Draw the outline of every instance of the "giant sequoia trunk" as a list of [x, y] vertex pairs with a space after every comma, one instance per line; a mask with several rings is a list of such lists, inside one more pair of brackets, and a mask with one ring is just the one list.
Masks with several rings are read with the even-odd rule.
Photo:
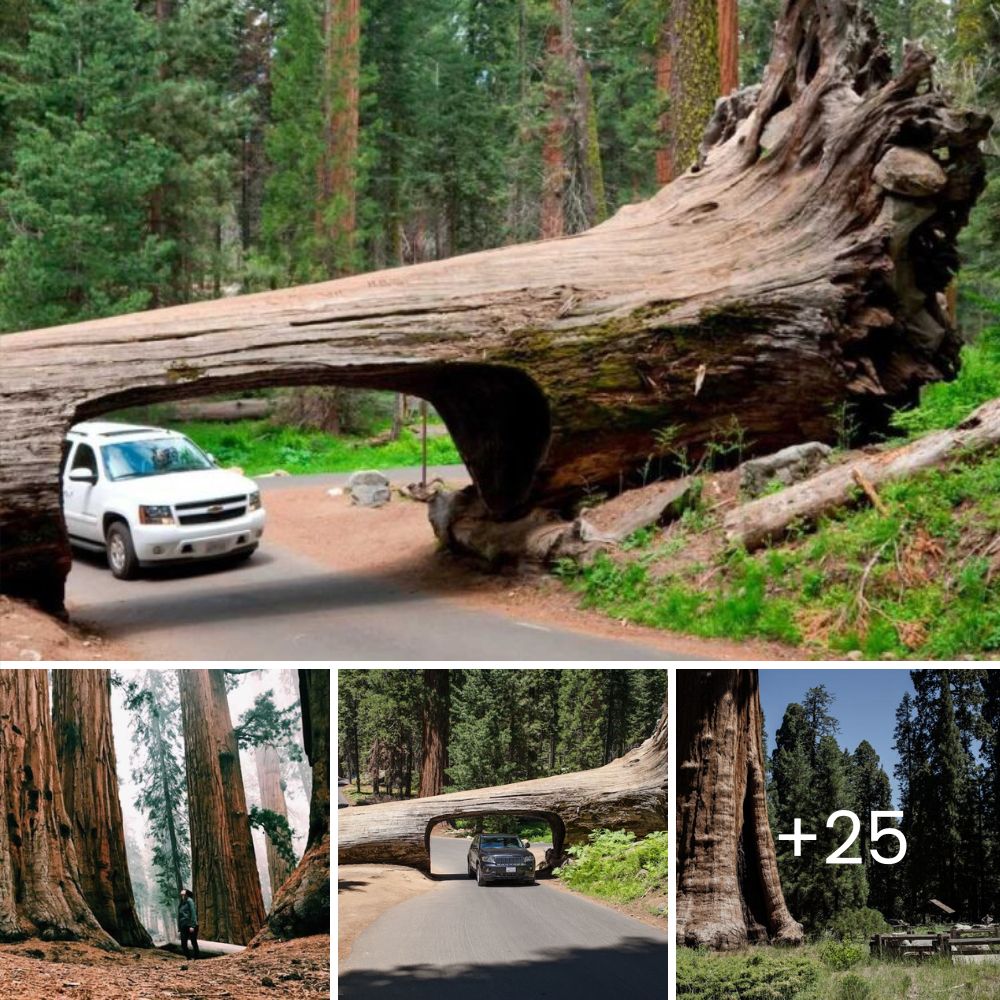
[[80, 940], [108, 949], [118, 947], [97, 922], [83, 895], [69, 817], [66, 812], [50, 722], [47, 672], [43, 669], [0, 669], [0, 815], [5, 818], [0, 824], [0, 942], [38, 936], [47, 940]]
[[677, 677], [677, 943], [726, 950], [757, 942], [800, 943], [803, 937], [802, 927], [790, 915], [783, 897], [768, 817], [761, 730], [762, 723], [757, 670], [679, 670]]
[[312, 790], [310, 806], [310, 825], [306, 851], [295, 870], [282, 886], [274, 898], [266, 926], [251, 944], [256, 945], [266, 940], [283, 939], [329, 932], [330, 922], [330, 716], [330, 671], [321, 669], [298, 670], [304, 744], [309, 763], [312, 768]]
[[537, 817], [550, 822], [553, 834], [553, 858], [558, 861], [564, 845], [585, 841], [589, 832], [602, 827], [631, 830], [638, 836], [666, 828], [667, 762], [667, 728], [665, 708], [653, 736], [637, 749], [603, 767], [500, 786], [341, 810], [338, 815], [338, 863], [391, 863], [409, 865], [429, 872], [429, 838], [432, 827], [444, 819], [502, 814]]
[[105, 669], [71, 669], [53, 671], [53, 726], [65, 807], [71, 824], [83, 895], [101, 926], [121, 944], [136, 947], [152, 947], [152, 941], [136, 910], [126, 852], [124, 827], [120, 802], [110, 706], [110, 671]]
[[961, 341], [941, 302], [957, 263], [955, 240], [983, 183], [982, 140], [989, 118], [953, 108], [948, 97], [931, 86], [931, 57], [910, 46], [896, 76], [869, 13], [853, 0], [785, 0], [763, 84], [720, 100], [705, 134], [697, 164], [654, 196], [583, 234], [313, 285], [3, 337], [1, 418], [5, 431], [0, 509], [4, 589], [59, 607], [70, 555], [61, 518], [58, 474], [63, 432], [70, 422], [126, 405], [263, 386], [321, 384], [386, 388], [422, 396], [437, 407], [457, 443], [490, 519], [512, 519], [535, 505], [558, 506], [603, 483], [613, 488], [657, 452], [657, 431], [671, 426], [672, 444], [696, 461], [710, 443], [737, 423], [748, 450], [765, 452], [810, 439], [835, 440], [838, 404], [850, 404], [866, 426], [878, 425], [890, 408], [913, 400], [921, 383], [953, 375]]
[[425, 797], [439, 795], [445, 780], [445, 772], [448, 764], [450, 672], [446, 669], [427, 669], [423, 671], [424, 699], [422, 713], [423, 736], [422, 743], [422, 760], [419, 795]]
[[[262, 808], [269, 810], [287, 818], [287, 809], [281, 777], [280, 761], [276, 749], [268, 744], [255, 748], [255, 760]], [[266, 854], [272, 900], [278, 890], [291, 873], [293, 867], [278, 851], [270, 839], [266, 836]]]
[[198, 911], [200, 932], [205, 938], [236, 944], [247, 944], [264, 924], [265, 913], [253, 846], [238, 749], [230, 717], [223, 670], [181, 669], [178, 673], [183, 724], [191, 842], [193, 890]]

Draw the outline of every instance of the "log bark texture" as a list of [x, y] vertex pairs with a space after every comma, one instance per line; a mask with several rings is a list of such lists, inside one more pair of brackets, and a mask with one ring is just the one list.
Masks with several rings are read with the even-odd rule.
[[70, 817], [66, 812], [49, 713], [47, 671], [43, 669], [0, 669], [0, 817], [0, 941], [14, 941], [35, 936], [48, 940], [80, 940], [108, 950], [118, 950], [115, 941], [103, 930], [90, 909], [82, 891]]
[[330, 671], [321, 669], [298, 670], [303, 730], [303, 740], [308, 760], [312, 768], [312, 788], [310, 806], [310, 827], [306, 851], [295, 870], [276, 893], [266, 925], [251, 943], [251, 948], [267, 940], [284, 939], [329, 932], [330, 922], [330, 716]]
[[790, 915], [782, 894], [773, 840], [768, 819], [761, 730], [762, 723], [757, 670], [678, 670], [677, 697], [677, 943], [726, 951], [769, 940], [792, 945], [803, 941], [802, 927]]
[[151, 937], [137, 915], [127, 858], [124, 827], [120, 801], [110, 704], [110, 671], [105, 669], [68, 669], [53, 671], [53, 728], [65, 807], [71, 823], [83, 895], [101, 926], [120, 944], [132, 947], [152, 947]]
[[652, 737], [635, 750], [601, 768], [487, 788], [340, 810], [338, 817], [338, 863], [390, 863], [407, 865], [430, 872], [429, 839], [432, 826], [443, 819], [492, 815], [502, 813], [543, 818], [552, 824], [554, 858], [559, 859], [564, 845], [582, 842], [592, 830], [607, 827], [633, 831], [638, 836], [666, 828], [667, 762], [667, 727], [665, 710]]
[[850, 503], [860, 487], [866, 491], [881, 484], [940, 466], [964, 454], [1000, 447], [1000, 397], [983, 405], [953, 430], [942, 430], [925, 435], [902, 447], [848, 462], [774, 494], [737, 507], [724, 518], [724, 526], [727, 542], [752, 550], [783, 537], [792, 525], [811, 524], [823, 515]]
[[560, 506], [601, 483], [614, 488], [658, 451], [656, 431], [675, 426], [674, 444], [694, 461], [736, 421], [750, 452], [767, 453], [804, 440], [835, 440], [837, 404], [852, 404], [862, 423], [875, 427], [891, 407], [913, 401], [921, 383], [953, 375], [961, 341], [941, 303], [957, 262], [955, 240], [984, 181], [980, 142], [989, 129], [989, 117], [959, 109], [932, 82], [932, 57], [911, 45], [895, 77], [872, 17], [856, 0], [785, 0], [763, 84], [718, 100], [695, 164], [651, 199], [582, 234], [324, 283], [3, 337], [3, 481], [0, 491], [3, 587], [59, 609], [70, 555], [60, 515], [59, 463], [66, 426], [122, 406], [266, 386], [323, 384], [391, 389], [427, 398], [437, 407], [457, 443], [490, 518], [515, 519], [533, 506]]
[[178, 672], [184, 735], [192, 861], [193, 892], [198, 911], [200, 932], [209, 938], [236, 944], [247, 944], [265, 923], [265, 913], [256, 863], [237, 744], [230, 717], [223, 670], [182, 669]]

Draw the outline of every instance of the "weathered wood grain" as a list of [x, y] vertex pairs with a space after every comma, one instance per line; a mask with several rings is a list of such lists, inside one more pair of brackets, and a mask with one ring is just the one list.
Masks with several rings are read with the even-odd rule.
[[[448, 424], [491, 518], [508, 519], [536, 505], [556, 506], [599, 484], [619, 485], [657, 451], [656, 431], [674, 425], [673, 443], [696, 460], [709, 443], [737, 424], [749, 451], [769, 452], [804, 440], [832, 440], [837, 404], [853, 404], [863, 423], [876, 425], [889, 407], [912, 400], [922, 382], [952, 376], [960, 344], [942, 299], [956, 265], [955, 238], [984, 182], [979, 143], [989, 129], [988, 117], [953, 108], [948, 96], [930, 86], [932, 59], [911, 46], [896, 77], [870, 15], [853, 0], [786, 0], [763, 84], [719, 101], [696, 165], [650, 199], [579, 235], [318, 284], [25, 333], [3, 338], [1, 523], [3, 588], [58, 609], [70, 558], [61, 520], [58, 472], [63, 432], [72, 422], [128, 405], [275, 385], [333, 384], [393, 389], [430, 399]], [[873, 178], [884, 157], [898, 146], [908, 151], [879, 172], [889, 189]]]

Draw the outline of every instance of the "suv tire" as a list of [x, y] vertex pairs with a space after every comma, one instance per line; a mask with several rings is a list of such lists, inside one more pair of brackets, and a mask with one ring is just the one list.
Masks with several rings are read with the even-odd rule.
[[106, 536], [107, 559], [110, 570], [115, 578], [125, 580], [133, 579], [138, 575], [139, 567], [139, 562], [134, 549], [130, 531], [126, 523], [119, 521], [115, 521], [109, 527]]
[[467, 860], [467, 874], [469, 878], [476, 878], [476, 872], [470, 863]]
[[481, 864], [476, 867], [476, 875], [477, 885], [481, 887], [485, 886], [487, 884], [483, 875], [482, 867]]

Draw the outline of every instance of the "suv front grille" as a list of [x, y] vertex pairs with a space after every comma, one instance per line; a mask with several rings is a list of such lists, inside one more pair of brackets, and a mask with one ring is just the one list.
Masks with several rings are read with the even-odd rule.
[[515, 855], [488, 855], [487, 859], [489, 863], [502, 866], [523, 866], [528, 864], [528, 859]]
[[203, 501], [182, 503], [175, 505], [179, 525], [196, 525], [224, 521], [242, 517], [247, 511], [247, 495], [238, 495]]

